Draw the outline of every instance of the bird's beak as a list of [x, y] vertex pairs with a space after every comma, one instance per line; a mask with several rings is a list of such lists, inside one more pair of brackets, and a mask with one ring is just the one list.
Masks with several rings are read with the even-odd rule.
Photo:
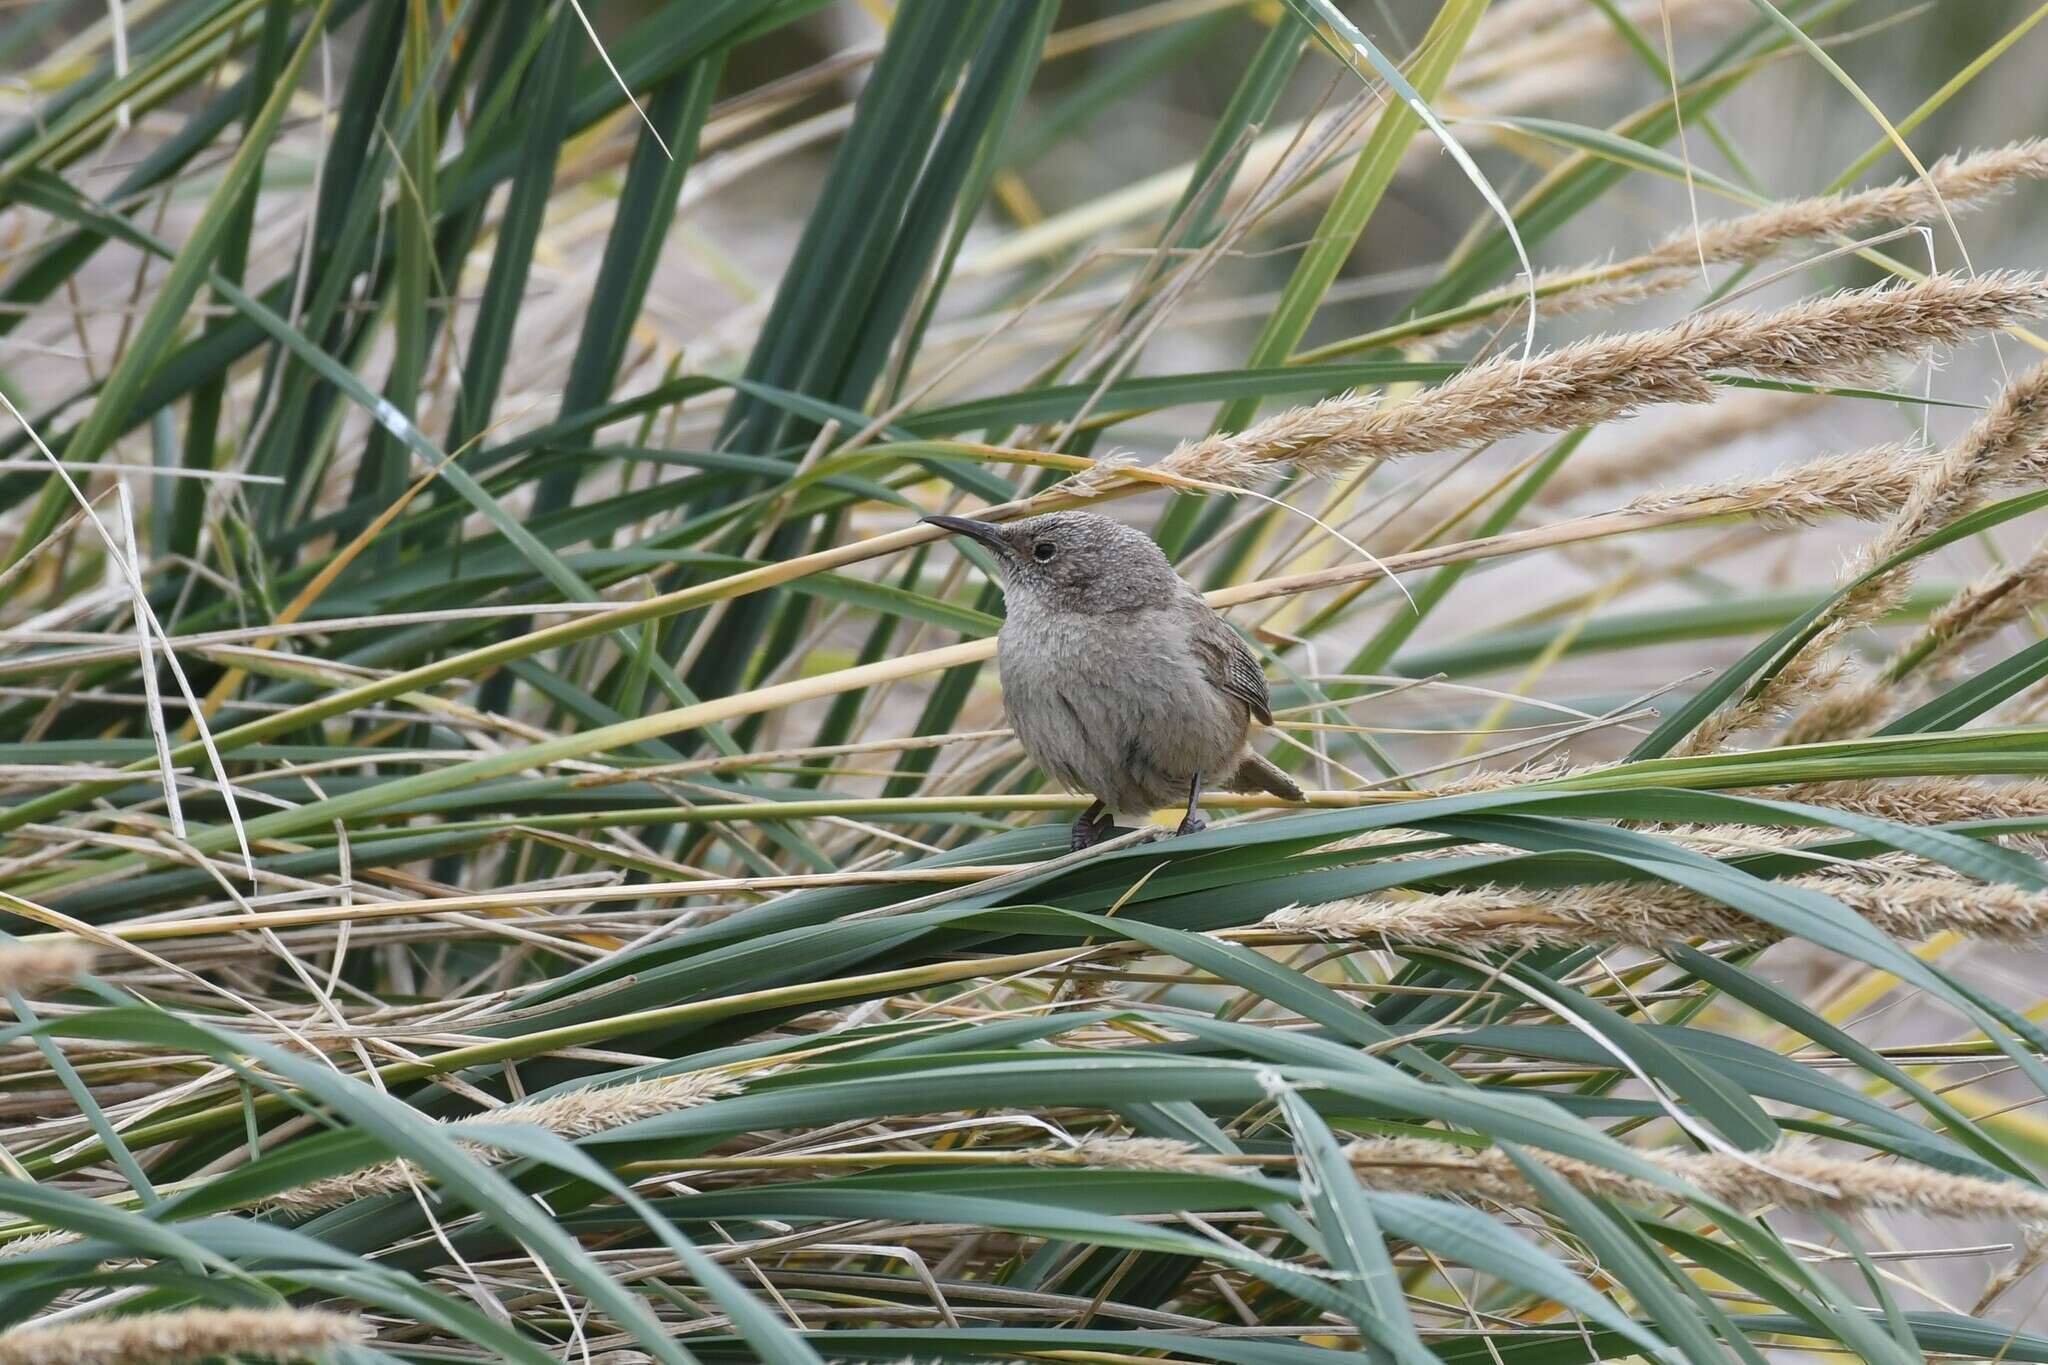
[[922, 518], [923, 522], [937, 526], [950, 532], [966, 535], [978, 541], [1003, 558], [1009, 558], [1012, 552], [999, 527], [993, 524], [973, 519], [946, 515], [933, 515]]

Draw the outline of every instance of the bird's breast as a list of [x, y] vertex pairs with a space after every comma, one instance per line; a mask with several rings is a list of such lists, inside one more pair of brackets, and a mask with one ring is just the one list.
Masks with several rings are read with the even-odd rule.
[[1046, 612], [1012, 613], [999, 636], [998, 664], [1007, 715], [1028, 755], [1061, 785], [1102, 797], [1120, 810], [1148, 809], [1183, 798], [1190, 778], [1198, 772], [1208, 777], [1235, 763], [1246, 731], [1243, 716], [1207, 679], [1178, 612], [1144, 612], [1062, 617]]

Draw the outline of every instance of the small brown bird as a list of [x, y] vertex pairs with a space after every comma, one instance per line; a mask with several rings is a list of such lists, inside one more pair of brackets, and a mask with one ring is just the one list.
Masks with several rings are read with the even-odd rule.
[[1198, 809], [1204, 789], [1266, 792], [1297, 802], [1303, 793], [1287, 775], [1247, 747], [1250, 720], [1271, 724], [1267, 680], [1250, 648], [1173, 568], [1157, 544], [1143, 533], [1099, 514], [1062, 511], [1002, 525], [954, 516], [928, 516], [924, 521], [975, 539], [994, 553], [1008, 604], [997, 653], [1007, 715], [1025, 751], [1057, 784], [1095, 800], [1073, 825], [1072, 848], [1083, 850], [1109, 834], [1117, 815], [1137, 817], [1186, 799], [1183, 835], [1206, 827]]

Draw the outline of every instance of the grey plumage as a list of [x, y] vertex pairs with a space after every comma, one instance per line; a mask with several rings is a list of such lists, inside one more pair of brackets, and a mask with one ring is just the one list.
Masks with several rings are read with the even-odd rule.
[[1150, 537], [1106, 517], [1086, 512], [1058, 512], [1001, 526], [952, 516], [926, 519], [985, 545], [1004, 584], [1008, 616], [999, 636], [998, 663], [1008, 718], [1027, 754], [1059, 785], [1097, 800], [1075, 825], [1074, 846], [1083, 848], [1107, 832], [1113, 815], [1137, 816], [1186, 801], [1182, 833], [1202, 828], [1198, 807], [1202, 790], [1260, 791], [1300, 801], [1300, 788], [1246, 744], [1251, 720], [1272, 723], [1266, 678], [1247, 645], [1176, 571]]

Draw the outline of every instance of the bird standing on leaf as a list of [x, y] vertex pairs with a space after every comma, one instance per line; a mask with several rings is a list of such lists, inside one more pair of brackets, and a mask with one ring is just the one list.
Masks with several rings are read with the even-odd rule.
[[1073, 825], [1072, 848], [1080, 851], [1107, 836], [1118, 814], [1138, 818], [1186, 799], [1182, 835], [1206, 828], [1199, 809], [1204, 790], [1264, 792], [1297, 802], [1304, 794], [1284, 772], [1248, 748], [1249, 722], [1272, 723], [1267, 680], [1248, 646], [1194, 588], [1180, 578], [1153, 539], [1098, 513], [1056, 512], [1003, 525], [954, 516], [930, 516], [923, 520], [981, 543], [993, 554], [1004, 589], [1008, 613], [998, 638], [998, 664], [1008, 718], [1028, 756], [1060, 786], [1095, 799]]

